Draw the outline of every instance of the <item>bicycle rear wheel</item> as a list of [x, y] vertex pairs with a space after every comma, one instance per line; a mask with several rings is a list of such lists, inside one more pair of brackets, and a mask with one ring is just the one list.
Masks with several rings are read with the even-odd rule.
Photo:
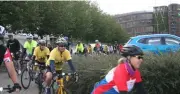
[[[30, 85], [31, 81], [32, 81], [31, 74], [26, 67], [26, 68], [22, 71], [22, 74], [21, 74], [21, 84], [24, 89], [28, 89]], [[25, 80], [27, 80], [25, 81]], [[26, 81], [28, 81], [26, 82]]]

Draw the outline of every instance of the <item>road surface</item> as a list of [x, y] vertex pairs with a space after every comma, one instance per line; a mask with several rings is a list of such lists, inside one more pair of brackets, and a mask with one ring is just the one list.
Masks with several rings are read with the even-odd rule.
[[[7, 72], [3, 70], [5, 70], [5, 69], [1, 67], [0, 68], [0, 87], [7, 87], [7, 85], [9, 85], [13, 86], [13, 84], [9, 77], [8, 76]], [[23, 90], [19, 93], [11, 93], [14, 94], [38, 94], [38, 90], [37, 85], [33, 82], [35, 81], [31, 82], [31, 84], [29, 88], [29, 89], [26, 90], [22, 89]], [[18, 76], [19, 80], [20, 83], [20, 76]], [[2, 93], [5, 94], [10, 94], [8, 93]]]

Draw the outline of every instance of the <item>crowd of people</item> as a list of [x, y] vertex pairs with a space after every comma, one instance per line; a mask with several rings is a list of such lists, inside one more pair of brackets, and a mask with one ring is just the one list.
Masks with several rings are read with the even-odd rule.
[[[44, 72], [45, 78], [45, 94], [51, 94], [50, 88], [51, 82], [52, 81], [54, 76], [60, 73], [61, 75], [63, 66], [64, 63], [68, 63], [69, 66], [73, 74], [77, 74], [76, 70], [72, 62], [71, 50], [70, 45], [68, 42], [68, 38], [60, 37], [56, 40], [56, 47], [51, 47], [51, 45], [49, 45], [49, 49], [46, 42], [46, 41], [42, 39], [38, 39], [37, 36], [33, 36], [31, 35], [27, 36], [27, 40], [24, 44], [23, 47], [24, 51], [20, 53], [23, 55], [19, 55], [20, 51], [20, 44], [18, 40], [14, 38], [12, 33], [9, 33], [9, 39], [7, 43], [7, 46], [4, 46], [4, 35], [6, 31], [4, 27], [0, 25], [0, 63], [4, 62], [7, 68], [9, 74], [14, 84], [13, 89], [14, 91], [19, 90], [21, 90], [21, 86], [19, 85], [17, 76], [13, 63], [14, 63], [12, 59], [11, 54], [12, 52], [14, 55], [16, 60], [23, 58], [27, 56], [31, 59], [33, 64], [38, 64], [46, 66], [45, 73]], [[143, 54], [142, 50], [138, 47], [133, 45], [127, 45], [123, 47], [123, 46], [118, 44], [116, 41], [114, 45], [105, 45], [101, 44], [98, 40], [95, 40], [95, 44], [94, 48], [90, 43], [88, 46], [79, 41], [76, 46], [76, 53], [83, 54], [91, 54], [95, 53], [97, 54], [106, 53], [104, 54], [116, 53], [120, 52], [122, 56], [122, 58], [118, 61], [119, 63], [118, 65], [109, 71], [105, 78], [98, 82], [94, 85], [94, 88], [91, 94], [127, 94], [135, 87], [137, 90], [137, 94], [146, 94], [145, 90], [142, 83], [141, 75], [139, 70], [140, 66], [143, 61]]]
[[112, 53], [116, 54], [120, 54], [121, 50], [123, 46], [124, 45], [118, 44], [115, 40], [115, 44], [114, 45], [110, 44], [103, 44], [98, 41], [100, 40], [95, 40], [95, 44], [83, 44], [82, 42], [78, 41], [78, 44], [77, 42], [75, 53], [78, 54], [86, 54], [84, 55], [91, 54], [89, 55], [96, 54], [104, 54], [108, 55], [109, 54], [114, 54]]

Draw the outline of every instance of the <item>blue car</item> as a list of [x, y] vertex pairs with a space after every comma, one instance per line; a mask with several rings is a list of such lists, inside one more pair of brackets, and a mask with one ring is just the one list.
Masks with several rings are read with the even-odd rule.
[[139, 47], [143, 50], [144, 53], [148, 53], [151, 52], [156, 54], [161, 53], [176, 52], [180, 49], [180, 37], [174, 35], [168, 34], [152, 34], [150, 35], [140, 35], [135, 37], [131, 37], [131, 39], [124, 45], [132, 44], [130, 45], [135, 45]]

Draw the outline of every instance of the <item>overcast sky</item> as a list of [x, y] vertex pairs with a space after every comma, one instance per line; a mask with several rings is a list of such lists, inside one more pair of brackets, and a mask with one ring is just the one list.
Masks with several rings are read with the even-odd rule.
[[100, 9], [109, 14], [119, 14], [131, 12], [136, 11], [153, 11], [153, 6], [158, 6], [167, 5], [171, 3], [179, 3], [180, 5], [180, 0], [90, 0], [92, 1], [96, 1], [99, 5]]

